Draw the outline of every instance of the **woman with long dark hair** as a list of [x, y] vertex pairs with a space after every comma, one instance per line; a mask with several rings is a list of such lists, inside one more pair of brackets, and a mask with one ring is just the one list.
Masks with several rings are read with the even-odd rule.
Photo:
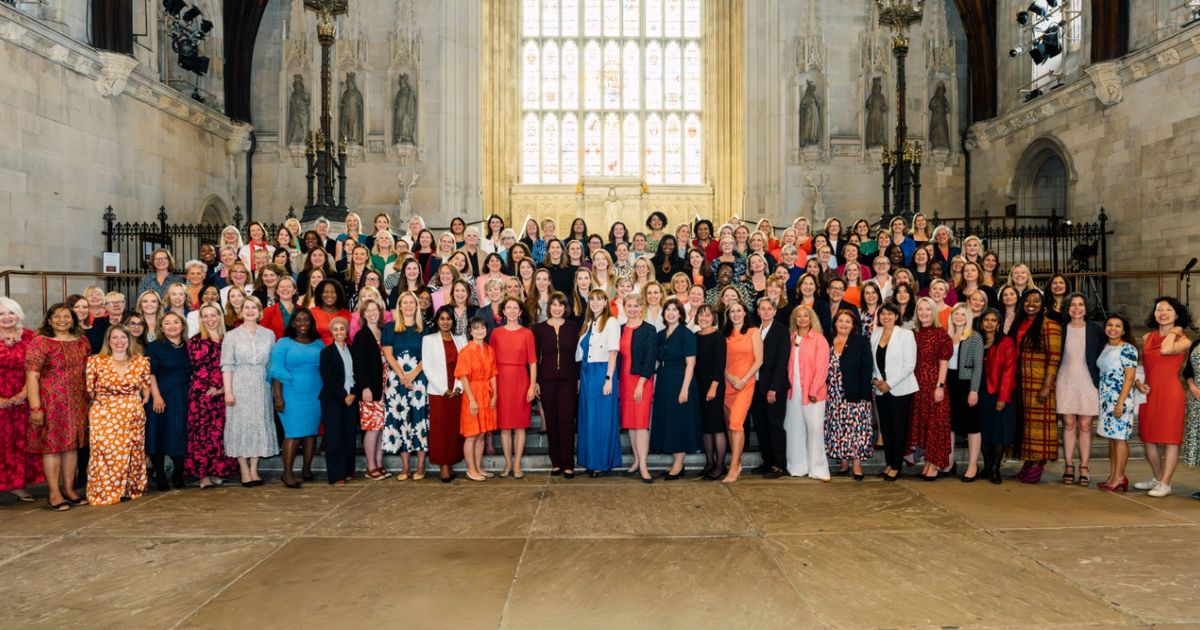
[[1138, 390], [1146, 395], [1146, 401], [1138, 410], [1139, 429], [1154, 478], [1135, 484], [1135, 488], [1148, 491], [1150, 497], [1164, 497], [1171, 494], [1171, 482], [1179, 460], [1180, 446], [1183, 440], [1185, 393], [1179, 375], [1189, 352], [1190, 341], [1183, 331], [1192, 325], [1192, 318], [1186, 307], [1176, 299], [1168, 296], [1160, 296], [1155, 301], [1153, 310], [1144, 323], [1151, 330], [1143, 337], [1143, 357], [1145, 381], [1137, 383]]
[[1010, 333], [1016, 344], [1018, 355], [1018, 381], [1021, 394], [1021, 419], [1022, 427], [1021, 448], [1024, 465], [1016, 477], [1027, 484], [1040, 482], [1046, 462], [1058, 459], [1058, 430], [1055, 394], [1056, 377], [1061, 358], [1062, 340], [1062, 327], [1046, 314], [1041, 290], [1030, 288], [1021, 295], [1020, 308]]
[[[1134, 408], [1129, 399], [1136, 377], [1138, 354], [1129, 321], [1121, 315], [1112, 314], [1105, 320], [1104, 333], [1107, 342], [1096, 363], [1100, 374], [1099, 382], [1100, 412], [1098, 420], [1098, 435], [1109, 439], [1111, 464], [1109, 478], [1097, 486], [1102, 490], [1109, 492], [1126, 492], [1129, 484], [1125, 473], [1129, 455], [1128, 440], [1133, 434]], [[1192, 379], [1189, 385], [1194, 388], [1194, 374], [1189, 377], [1186, 369], [1183, 377]]]

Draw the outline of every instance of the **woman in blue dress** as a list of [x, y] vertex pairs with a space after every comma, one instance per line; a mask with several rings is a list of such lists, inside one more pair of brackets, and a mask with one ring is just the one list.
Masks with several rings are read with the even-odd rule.
[[621, 335], [620, 325], [611, 312], [608, 296], [603, 290], [593, 289], [588, 294], [588, 301], [582, 335], [577, 346], [575, 358], [581, 365], [579, 396], [577, 447], [577, 464], [588, 470], [590, 478], [597, 478], [622, 464], [616, 367]]
[[1128, 441], [1133, 435], [1134, 406], [1130, 400], [1138, 362], [1138, 355], [1129, 321], [1122, 316], [1115, 314], [1108, 317], [1104, 325], [1104, 334], [1108, 342], [1102, 350], [1097, 362], [1099, 370], [1099, 399], [1098, 435], [1108, 439], [1110, 446], [1111, 470], [1108, 479], [1099, 485], [1100, 489], [1109, 492], [1126, 492], [1129, 484], [1124, 472], [1129, 456]]
[[684, 455], [701, 450], [701, 432], [699, 399], [694, 374], [697, 351], [696, 335], [683, 324], [684, 312], [682, 304], [675, 298], [669, 298], [661, 308], [665, 329], [658, 333], [658, 361], [650, 430], [650, 447], [653, 451], [671, 453], [674, 460], [669, 470], [664, 472], [665, 480], [674, 480], [684, 476]]
[[385, 423], [382, 435], [384, 451], [391, 453], [400, 453], [402, 460], [402, 471], [395, 476], [399, 482], [409, 479], [410, 469], [409, 453], [416, 453], [417, 467], [411, 478], [418, 481], [425, 477], [425, 458], [428, 447], [429, 415], [426, 381], [421, 360], [422, 339], [424, 326], [416, 295], [409, 290], [398, 296], [393, 326], [383, 327], [381, 339], [385, 359], [390, 367], [385, 384]]
[[[187, 453], [188, 423], [188, 395], [192, 370], [186, 347], [186, 322], [177, 313], [168, 312], [161, 318], [159, 339], [147, 345], [146, 352], [151, 368], [151, 402], [147, 405], [146, 450], [153, 463], [158, 491], [168, 491], [173, 483], [176, 489], [185, 487], [183, 474], [185, 457]], [[169, 483], [165, 465], [166, 455], [170, 455], [173, 468]]]
[[307, 309], [297, 308], [293, 313], [283, 337], [273, 346], [268, 376], [271, 382], [274, 405], [284, 430], [282, 483], [289, 488], [301, 488], [301, 483], [295, 479], [293, 468], [294, 459], [302, 440], [304, 450], [304, 463], [302, 478], [306, 481], [312, 481], [311, 464], [321, 417], [320, 403], [318, 397], [321, 387], [319, 367], [321, 351], [324, 347], [316, 333], [313, 316]]

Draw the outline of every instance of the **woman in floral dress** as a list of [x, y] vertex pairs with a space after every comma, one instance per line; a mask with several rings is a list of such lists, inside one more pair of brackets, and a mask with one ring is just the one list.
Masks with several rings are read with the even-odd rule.
[[224, 317], [218, 304], [210, 302], [203, 305], [199, 312], [200, 333], [188, 341], [187, 353], [193, 369], [188, 398], [188, 435], [187, 456], [184, 461], [185, 476], [198, 479], [201, 490], [222, 483], [222, 478], [233, 475], [237, 470], [237, 461], [225, 454], [224, 437], [226, 418], [226, 408], [222, 394], [224, 393], [220, 365], [222, 341], [225, 335]]
[[222, 386], [226, 405], [225, 454], [238, 459], [241, 482], [245, 488], [264, 485], [258, 471], [259, 458], [275, 456], [279, 451], [267, 378], [274, 335], [269, 329], [259, 325], [262, 309], [261, 301], [252, 296], [247, 296], [241, 307], [241, 325], [224, 335], [221, 352]]
[[83, 499], [75, 491], [75, 485], [78, 449], [86, 444], [88, 404], [85, 382], [86, 359], [90, 352], [90, 346], [75, 315], [67, 305], [58, 302], [48, 309], [38, 336], [31, 341], [26, 352], [25, 366], [29, 412], [28, 452], [41, 455], [49, 492], [48, 499], [51, 509], [61, 511], [82, 503]]
[[418, 466], [412, 478], [419, 481], [424, 478], [429, 425], [426, 382], [421, 363], [421, 351], [423, 324], [416, 295], [406, 291], [398, 297], [394, 325], [383, 328], [381, 340], [386, 361], [391, 370], [387, 377], [384, 394], [385, 406], [385, 425], [383, 429], [383, 449], [390, 453], [400, 453], [402, 460], [402, 471], [396, 475], [398, 481], [408, 480], [410, 469], [409, 453], [416, 453]]
[[1104, 324], [1104, 332], [1107, 342], [1096, 361], [1099, 369], [1099, 410], [1098, 435], [1109, 439], [1111, 465], [1109, 478], [1098, 486], [1102, 490], [1112, 492], [1126, 492], [1129, 486], [1125, 471], [1129, 456], [1128, 441], [1133, 432], [1134, 416], [1134, 406], [1130, 400], [1139, 357], [1128, 320], [1117, 314], [1111, 314]]
[[150, 400], [151, 365], [149, 359], [140, 352], [127, 328], [117, 324], [107, 330], [101, 352], [88, 358], [86, 369], [86, 388], [92, 402], [89, 414], [90, 454], [88, 468], [87, 496], [89, 504], [97, 506], [118, 504], [121, 500], [139, 498], [147, 488], [147, 472], [145, 464], [146, 416], [145, 404]]
[[917, 303], [915, 322], [915, 336], [917, 348], [917, 358], [915, 372], [919, 389], [913, 398], [908, 445], [924, 449], [925, 466], [922, 475], [926, 480], [936, 480], [940, 471], [949, 467], [951, 450], [950, 415], [949, 398], [945, 387], [949, 361], [953, 352], [953, 343], [938, 319], [934, 302], [931, 298], [920, 298]]
[[863, 480], [862, 460], [870, 459], [873, 453], [873, 412], [871, 398], [871, 380], [873, 367], [869, 339], [859, 334], [860, 324], [850, 310], [841, 310], [834, 319], [829, 366], [824, 432], [827, 457], [843, 460], [838, 474], [851, 473], [856, 481]]
[[28, 427], [29, 410], [26, 401], [26, 382], [25, 361], [27, 348], [36, 335], [34, 331], [22, 327], [24, 313], [16, 302], [6, 297], [0, 297], [0, 491], [9, 491], [23, 501], [33, 501], [33, 497], [25, 490], [25, 486], [40, 483], [42, 476], [41, 458], [26, 451], [26, 435]]
[[[1184, 437], [1181, 456], [1184, 465], [1191, 467], [1200, 467], [1200, 380], [1200, 339], [1192, 342], [1183, 371], [1188, 390]], [[1191, 496], [1200, 500], [1200, 491]]]

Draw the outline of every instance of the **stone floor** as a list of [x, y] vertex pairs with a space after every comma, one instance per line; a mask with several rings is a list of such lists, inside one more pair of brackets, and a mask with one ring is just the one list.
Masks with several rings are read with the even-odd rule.
[[[36, 504], [4, 502], [0, 507], [0, 628], [352, 628], [788, 628], [1051, 628], [1200, 627], [1200, 502], [1187, 497], [1200, 487], [1200, 471], [1186, 469], [1176, 478], [1176, 497], [1153, 499], [1140, 494], [1116, 495], [1056, 484], [922, 482], [763, 480], [748, 476], [733, 486], [691, 479], [649, 486], [624, 478], [562, 480], [542, 475], [483, 483], [360, 481], [339, 489], [318, 482], [293, 491], [274, 483], [252, 491], [236, 487], [158, 493], [118, 506], [53, 513]], [[1130, 472], [1135, 480], [1145, 476], [1146, 466], [1137, 462]], [[1108, 463], [1095, 462], [1095, 480], [1103, 480]]]

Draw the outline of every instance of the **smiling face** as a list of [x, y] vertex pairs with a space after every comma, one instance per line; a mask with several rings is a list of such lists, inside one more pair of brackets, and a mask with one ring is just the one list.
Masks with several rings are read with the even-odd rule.
[[322, 306], [329, 308], [335, 308], [337, 304], [338, 300], [337, 290], [333, 284], [329, 283], [322, 288], [320, 294]]
[[1023, 307], [1026, 314], [1030, 316], [1034, 316], [1040, 313], [1042, 309], [1043, 302], [1041, 294], [1036, 291], [1034, 291], [1025, 296], [1023, 303]]
[[130, 345], [129, 337], [123, 329], [114, 327], [109, 330], [108, 337], [108, 344], [110, 352], [115, 356], [122, 357], [127, 355]]
[[311, 335], [313, 327], [313, 319], [311, 314], [307, 310], [296, 311], [291, 320], [291, 324], [299, 337], [307, 338]]
[[160, 326], [164, 336], [171, 340], [177, 340], [182, 336], [184, 328], [184, 324], [182, 319], [176, 315], [173, 314], [164, 318]]
[[1155, 321], [1160, 327], [1174, 326], [1178, 318], [1178, 314], [1174, 307], [1165, 300], [1161, 300], [1156, 303], [1154, 311], [1154, 317]]
[[72, 304], [70, 306], [72, 310], [80, 321], [86, 321], [89, 314], [89, 309], [87, 299], [81, 297]]
[[442, 333], [450, 333], [454, 326], [454, 316], [448, 311], [440, 311], [435, 321], [438, 331]]

